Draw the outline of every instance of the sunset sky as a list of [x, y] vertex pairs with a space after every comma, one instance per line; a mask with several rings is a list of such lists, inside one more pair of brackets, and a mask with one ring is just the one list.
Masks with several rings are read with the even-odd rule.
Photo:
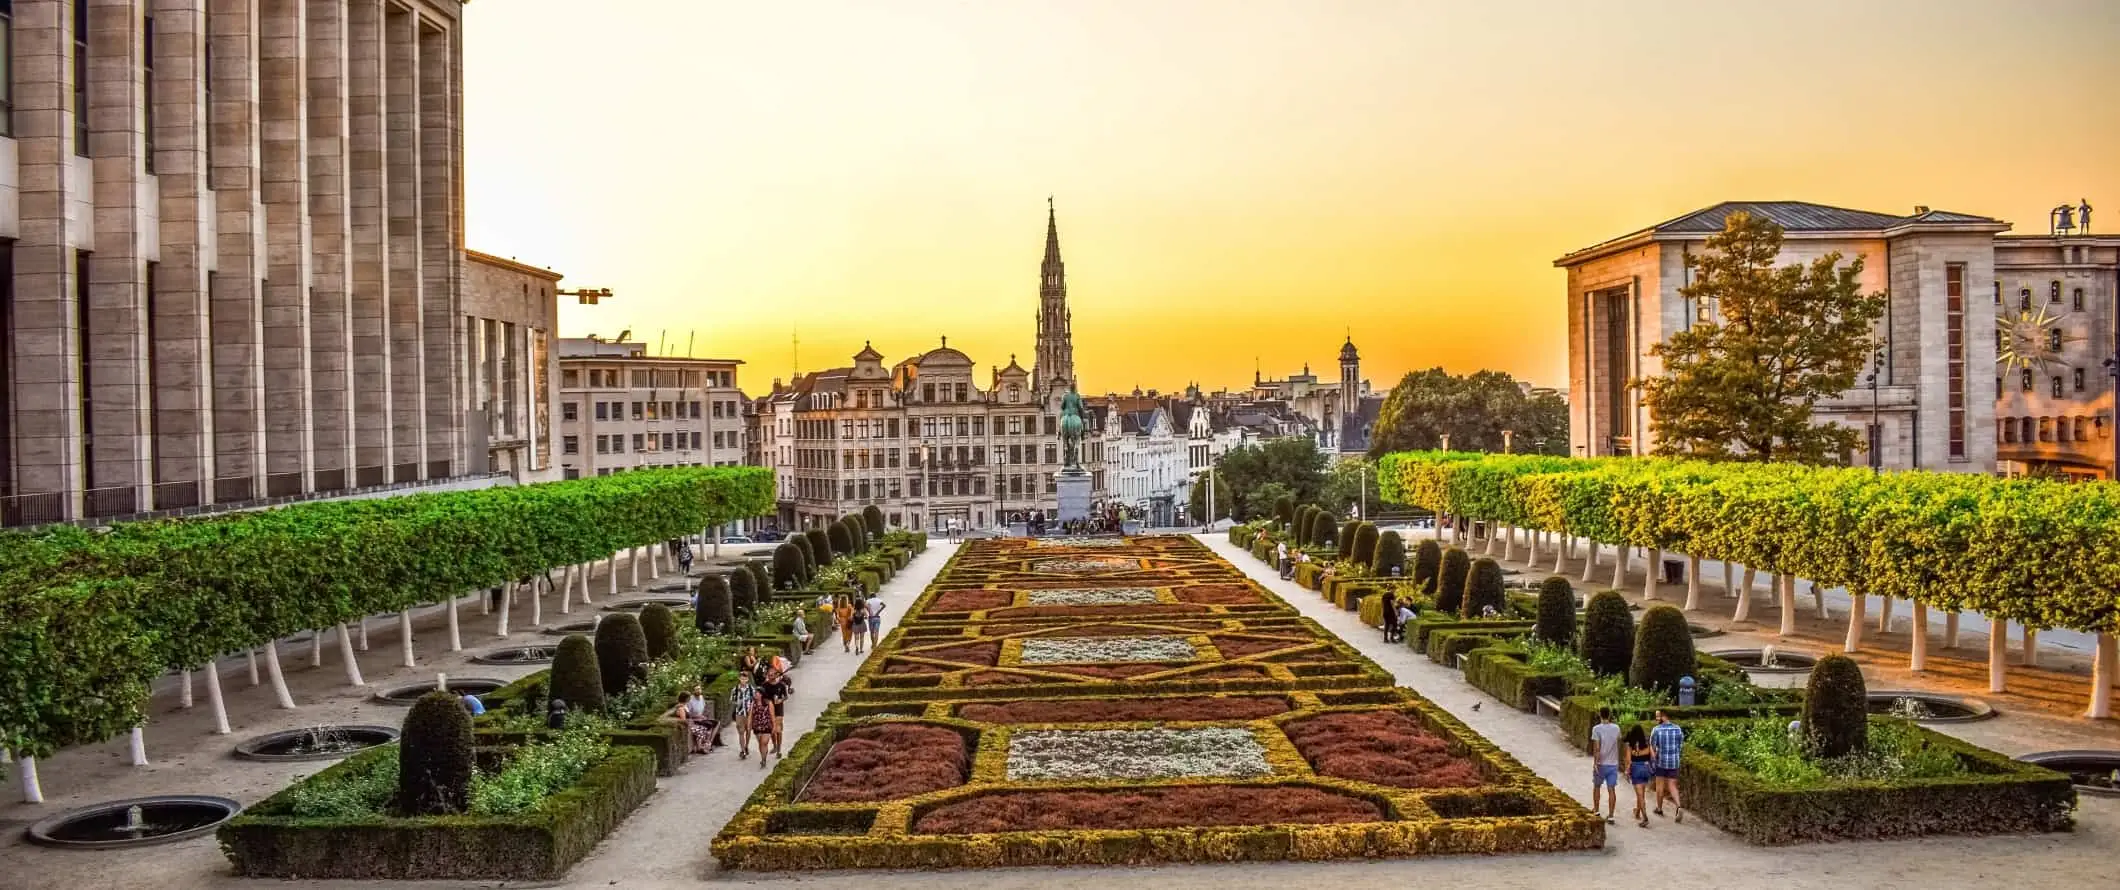
[[2100, 232], [2120, 231], [2120, 3], [2109, 0], [1951, 0], [1246, 2], [1242, 0], [741, 2], [618, 0], [588, 11], [578, 1], [510, 0], [466, 5], [466, 95], [469, 246], [563, 272], [569, 287], [612, 287], [617, 299], [594, 308], [562, 303], [562, 334], [634, 335], [748, 363], [739, 380], [755, 395], [796, 367], [790, 339], [798, 330], [803, 371], [842, 364], [869, 339], [894, 362], [948, 338], [982, 366], [1031, 361], [1047, 194], [1056, 197], [1083, 390], [1248, 386], [1256, 360], [1271, 377], [1311, 367], [1327, 377], [1350, 327], [1377, 388], [1416, 368], [1503, 369], [1545, 385], [1565, 384], [1564, 275], [1550, 264], [1560, 254], [1722, 200], [1803, 200], [1905, 214], [1916, 204], [1995, 216], [2043, 233], [2048, 207], [2088, 197]]

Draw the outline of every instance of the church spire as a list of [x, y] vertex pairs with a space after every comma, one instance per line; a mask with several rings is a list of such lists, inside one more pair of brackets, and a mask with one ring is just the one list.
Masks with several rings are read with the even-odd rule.
[[1040, 301], [1032, 384], [1034, 389], [1051, 394], [1063, 393], [1076, 381], [1072, 359], [1071, 320], [1067, 306], [1064, 267], [1060, 252], [1056, 215], [1053, 199], [1048, 196], [1048, 227], [1041, 268]]

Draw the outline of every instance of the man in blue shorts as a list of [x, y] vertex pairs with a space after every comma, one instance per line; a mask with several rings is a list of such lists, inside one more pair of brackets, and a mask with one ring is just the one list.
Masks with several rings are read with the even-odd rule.
[[1668, 796], [1673, 808], [1675, 822], [1683, 823], [1683, 810], [1678, 788], [1678, 779], [1682, 746], [1685, 734], [1683, 730], [1671, 721], [1662, 709], [1655, 711], [1656, 726], [1650, 731], [1649, 740], [1654, 753], [1652, 761], [1652, 781], [1656, 815], [1664, 816], [1663, 803]]

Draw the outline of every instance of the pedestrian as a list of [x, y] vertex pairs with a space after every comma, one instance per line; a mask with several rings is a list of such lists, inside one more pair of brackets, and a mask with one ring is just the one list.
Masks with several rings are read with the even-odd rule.
[[762, 679], [763, 673], [763, 666], [757, 653], [757, 649], [754, 645], [746, 647], [740, 657], [737, 668], [739, 673], [750, 676], [755, 680]]
[[[771, 753], [775, 756], [781, 756], [785, 703], [792, 691], [792, 687], [779, 670], [769, 671], [766, 682], [758, 687], [755, 711], [765, 715], [762, 724], [759, 718], [754, 716], [754, 736], [760, 733], [759, 727], [763, 725], [765, 736], [770, 738], [772, 743]], [[765, 766], [766, 738], [760, 738], [761, 768]]]
[[1397, 628], [1397, 603], [1394, 593], [1387, 590], [1381, 594], [1380, 612], [1384, 641], [1388, 643], [1395, 642], [1395, 636]]
[[1634, 792], [1635, 804], [1633, 814], [1640, 827], [1649, 827], [1646, 792], [1652, 780], [1654, 752], [1644, 730], [1637, 724], [1628, 728], [1624, 737], [1624, 748], [1628, 765], [1628, 776]]
[[861, 654], [865, 652], [866, 630], [868, 622], [867, 600], [857, 599], [853, 601], [850, 623], [854, 654]]
[[878, 643], [880, 637], [881, 617], [885, 608], [885, 602], [877, 595], [872, 594], [866, 601], [867, 611], [867, 626], [870, 647], [875, 647]]
[[692, 707], [692, 693], [688, 691], [679, 691], [675, 703], [663, 716], [665, 720], [684, 727], [690, 740], [689, 753], [702, 756], [710, 751], [712, 737], [711, 721], [703, 722], [697, 718]]
[[806, 654], [812, 651], [814, 637], [808, 628], [802, 613], [798, 611], [792, 618], [790, 626], [790, 634], [795, 637], [802, 652]]
[[483, 715], [487, 710], [476, 694], [467, 694], [461, 696], [461, 703], [469, 714], [476, 716]]
[[1671, 721], [1665, 711], [1659, 708], [1655, 712], [1656, 727], [1649, 732], [1649, 740], [1654, 753], [1652, 766], [1655, 800], [1654, 813], [1659, 816], [1664, 816], [1663, 803], [1667, 796], [1672, 805], [1674, 822], [1683, 823], [1683, 809], [1678, 787], [1678, 777], [1685, 732]]
[[680, 546], [677, 557], [683, 576], [689, 577], [694, 558], [693, 552], [688, 543]]
[[854, 617], [854, 607], [850, 597], [842, 595], [837, 598], [833, 611], [836, 625], [841, 636], [844, 652], [851, 652], [855, 636]]
[[1605, 820], [1607, 824], [1615, 824], [1621, 733], [1613, 718], [1610, 708], [1600, 708], [1597, 721], [1589, 733], [1594, 764], [1593, 774], [1592, 813], [1596, 812], [1601, 789], [1605, 795], [1606, 805]]
[[1276, 542], [1276, 550], [1277, 564], [1280, 577], [1285, 580], [1291, 577], [1293, 567], [1288, 555], [1288, 548], [1285, 541]]
[[736, 683], [731, 693], [731, 722], [736, 725], [739, 744], [739, 759], [747, 759], [754, 732], [752, 718], [756, 695], [756, 689], [751, 672], [739, 670]]
[[711, 733], [710, 747], [722, 747], [726, 745], [720, 737], [720, 726], [715, 717], [709, 710], [710, 700], [699, 683], [694, 683], [690, 688], [692, 697], [689, 703], [691, 716], [694, 720], [703, 721]]
[[1400, 602], [1398, 606], [1398, 622], [1394, 642], [1404, 643], [1405, 627], [1415, 619], [1416, 615], [1410, 600]]

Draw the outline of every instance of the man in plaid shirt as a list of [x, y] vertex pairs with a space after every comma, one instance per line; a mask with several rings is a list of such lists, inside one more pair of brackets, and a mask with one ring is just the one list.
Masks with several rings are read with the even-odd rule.
[[1671, 721], [1661, 708], [1655, 712], [1656, 726], [1651, 730], [1649, 738], [1654, 754], [1652, 764], [1652, 781], [1655, 797], [1655, 815], [1663, 816], [1663, 802], [1667, 796], [1672, 803], [1675, 822], [1683, 823], [1683, 814], [1678, 787], [1680, 759], [1685, 735], [1683, 730]]

